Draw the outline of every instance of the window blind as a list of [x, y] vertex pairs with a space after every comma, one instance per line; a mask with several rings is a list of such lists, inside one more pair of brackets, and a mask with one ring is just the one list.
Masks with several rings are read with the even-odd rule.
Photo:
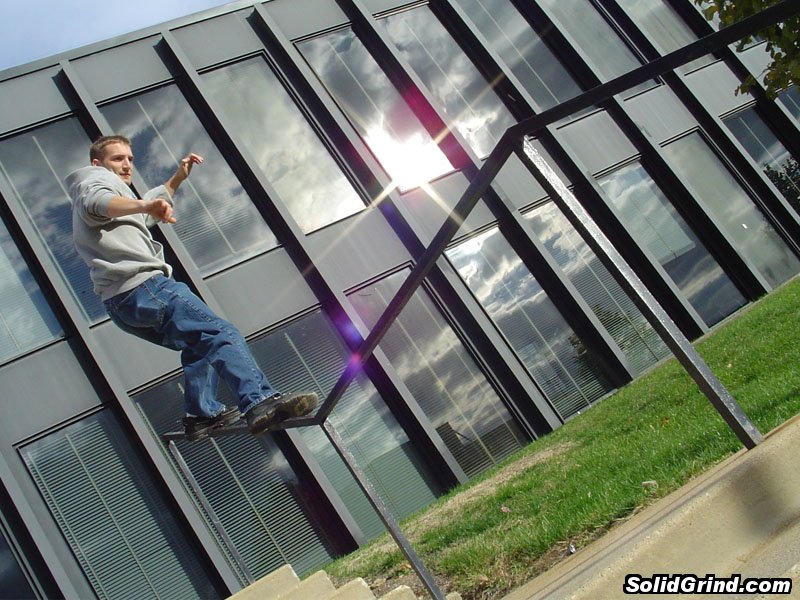
[[503, 334], [562, 418], [566, 418], [591, 404], [613, 389], [606, 376], [593, 365], [590, 353], [537, 281], [496, 227], [459, 245], [448, 251], [447, 255], [473, 293]]
[[554, 203], [550, 202], [537, 208], [526, 215], [535, 233], [559, 265], [636, 370], [639, 374], [669, 353], [667, 347], [635, 305]]
[[103, 411], [22, 448], [24, 461], [58, 525], [97, 596], [110, 599], [139, 598], [178, 599], [208, 597], [217, 594], [190, 548], [189, 541], [183, 537], [165, 502], [154, 489], [134, 451], [109, 411]]

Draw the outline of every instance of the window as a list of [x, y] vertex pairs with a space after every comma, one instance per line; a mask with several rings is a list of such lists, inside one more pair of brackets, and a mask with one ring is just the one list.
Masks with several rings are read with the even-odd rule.
[[[565, 33], [592, 63], [601, 80], [607, 81], [639, 67], [641, 63], [616, 32], [595, 8], [589, 0], [573, 0], [567, 3], [560, 0], [541, 0], [539, 4], [548, 10], [555, 20], [563, 29]], [[642, 86], [636, 86], [638, 91]]]
[[205, 158], [205, 163], [193, 169], [191, 177], [182, 184], [175, 200], [175, 231], [201, 273], [206, 276], [276, 246], [277, 241], [237, 179], [176, 86], [170, 85], [100, 108], [113, 128], [131, 140], [135, 167], [150, 189], [162, 184], [174, 173], [181, 159], [189, 152], [196, 152]]
[[2, 526], [0, 526], [0, 600], [18, 600], [22, 598], [36, 598], [26, 574], [16, 556], [11, 544], [7, 538]]
[[[653, 43], [662, 55], [679, 49], [697, 40], [697, 37], [668, 3], [663, 0], [619, 0], [619, 4], [631, 17], [651, 38]], [[709, 54], [680, 67], [680, 71], [685, 73], [699, 68], [714, 61], [714, 57]]]
[[450, 126], [458, 132], [478, 157], [483, 158], [490, 153], [506, 129], [515, 124], [515, 120], [474, 65], [426, 5], [418, 8], [397, 13], [381, 20], [394, 44], [425, 85]]
[[796, 211], [800, 211], [800, 166], [797, 159], [791, 156], [772, 131], [760, 117], [754, 108], [748, 108], [724, 119], [724, 122], [752, 158], [762, 169]]
[[[300, 573], [309, 573], [324, 566], [333, 556], [331, 537], [339, 533], [317, 518], [315, 489], [297, 475], [270, 435], [255, 437], [246, 434], [213, 438], [200, 443], [177, 442], [180, 452], [238, 552], [253, 575], [260, 577], [288, 562]], [[387, 506], [401, 520], [435, 500], [439, 491], [423, 460], [366, 376], [360, 376], [350, 386], [329, 417]], [[321, 312], [313, 313], [251, 343], [252, 352], [277, 390], [314, 390], [324, 399], [343, 371], [350, 356], [335, 330]], [[384, 526], [320, 427], [313, 426], [300, 429], [300, 434], [366, 537], [374, 537], [384, 532]], [[182, 393], [178, 379], [138, 396], [137, 401], [158, 433], [179, 429]], [[220, 400], [232, 406], [236, 403], [226, 386], [220, 386]]]
[[134, 448], [107, 409], [21, 448], [21, 454], [32, 477], [95, 593], [99, 598], [214, 597], [218, 595], [207, 575], [199, 557], [191, 550], [191, 542], [183, 536], [165, 501], [157, 492]]
[[[290, 465], [270, 435], [255, 437], [243, 432], [242, 435], [213, 438], [198, 442], [178, 441], [174, 442], [197, 485], [215, 514], [205, 514], [211, 531], [216, 535], [222, 549], [229, 556], [233, 569], [239, 563], [232, 558], [234, 552], [254, 578], [260, 578], [288, 563], [300, 574], [306, 574], [321, 567], [333, 558], [325, 539], [324, 525], [314, 518], [312, 493]], [[137, 396], [136, 401], [158, 434], [182, 429], [181, 423], [182, 379], [176, 378]], [[221, 537], [222, 529], [231, 545]], [[236, 405], [235, 401], [228, 396], [228, 404]], [[228, 389], [220, 386], [224, 396]], [[199, 504], [198, 509], [205, 512]]]
[[746, 303], [744, 298], [695, 234], [641, 165], [637, 162], [626, 166], [608, 175], [599, 178], [599, 182], [617, 210], [617, 216], [641, 247], [646, 248], [664, 269], [707, 325], [712, 326]]
[[[398, 520], [404, 519], [434, 501], [441, 491], [427, 465], [372, 384], [365, 376], [359, 375], [339, 401], [330, 417], [331, 422], [340, 434], [388, 508]], [[267, 369], [273, 364], [274, 374], [270, 370], [270, 379], [280, 390], [313, 389], [324, 399], [341, 375], [351, 355], [340, 341], [341, 336], [322, 312], [317, 312], [253, 343], [254, 354]], [[314, 427], [301, 430], [306, 441], [367, 537], [384, 532], [383, 526], [350, 475], [344, 472], [344, 465], [320, 428]]]
[[558, 263], [595, 315], [615, 341], [637, 373], [642, 372], [670, 353], [664, 343], [629, 297], [553, 202], [548, 202], [530, 211], [526, 216], [535, 234]]
[[71, 203], [64, 182], [67, 175], [78, 168], [89, 165], [89, 149], [91, 142], [75, 118], [68, 118], [0, 142], [0, 175], [6, 179], [9, 187], [22, 205], [32, 225], [39, 235], [89, 321], [93, 323], [107, 317], [104, 308], [94, 291], [88, 268], [75, 250], [72, 239], [72, 222]]
[[780, 100], [792, 115], [796, 121], [800, 122], [800, 91], [797, 86], [792, 86], [782, 91], [778, 95], [779, 100]]
[[[380, 346], [464, 471], [471, 476], [495, 464], [524, 445], [527, 441], [513, 418], [451, 328], [426, 294], [418, 289], [382, 340]], [[406, 270], [348, 295], [349, 299], [368, 326], [373, 327], [407, 275]]]
[[491, 46], [500, 56], [523, 86], [531, 95], [542, 110], [550, 108], [579, 94], [581, 90], [570, 74], [537, 33], [531, 28], [523, 17], [509, 0], [457, 0], [468, 16], [472, 20]]
[[[46, 343], [63, 336], [62, 330], [4, 224], [0, 220], [0, 363], [32, 350]], [[2, 172], [2, 163], [0, 163], [0, 172]]]
[[453, 170], [452, 166], [403, 98], [350, 28], [298, 43], [298, 49], [392, 179], [394, 184], [402, 191], [416, 187]]
[[447, 251], [448, 257], [472, 292], [506, 338], [543, 392], [547, 396], [562, 419], [577, 413], [612, 390], [612, 385], [593, 363], [591, 354], [566, 321], [557, 308], [496, 227]]
[[679, 175], [697, 195], [698, 199], [713, 216], [730, 238], [739, 253], [747, 259], [761, 274], [771, 286], [779, 285], [800, 271], [800, 261], [790, 250], [763, 214], [757, 209], [752, 200], [703, 139], [699, 133], [693, 133], [669, 144], [663, 149]]
[[363, 210], [365, 205], [310, 125], [263, 58], [254, 58], [204, 74], [203, 80], [210, 96], [215, 100], [232, 132], [237, 134], [279, 197], [272, 200], [282, 201], [303, 232], [308, 233]]

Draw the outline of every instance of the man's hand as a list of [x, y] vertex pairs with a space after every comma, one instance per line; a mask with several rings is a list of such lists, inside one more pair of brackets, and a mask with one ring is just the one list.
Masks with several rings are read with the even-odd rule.
[[204, 158], [194, 153], [190, 153], [181, 160], [180, 164], [173, 177], [180, 177], [181, 181], [186, 179], [190, 174], [194, 164], [203, 164]]
[[185, 179], [187, 179], [190, 174], [192, 169], [195, 164], [202, 164], [204, 161], [203, 157], [194, 153], [190, 153], [182, 159], [177, 169], [170, 179], [164, 184], [171, 196], [174, 196], [177, 189]]
[[157, 198], [153, 200], [144, 202], [145, 213], [151, 216], [156, 220], [166, 224], [173, 224], [177, 222], [173, 215], [173, 208], [169, 202], [161, 198]]

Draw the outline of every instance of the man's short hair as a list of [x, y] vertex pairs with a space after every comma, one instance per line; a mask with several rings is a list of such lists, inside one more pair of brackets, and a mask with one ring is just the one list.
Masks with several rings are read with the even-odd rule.
[[89, 154], [90, 162], [96, 159], [101, 160], [103, 159], [105, 147], [111, 144], [118, 143], [124, 144], [130, 147], [131, 143], [127, 137], [120, 135], [111, 135], [109, 136], [103, 136], [94, 141], [90, 148]]

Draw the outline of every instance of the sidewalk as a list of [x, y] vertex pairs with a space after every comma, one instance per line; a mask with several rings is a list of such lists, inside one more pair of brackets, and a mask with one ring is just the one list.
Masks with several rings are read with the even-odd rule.
[[[571, 599], [612, 600], [618, 598], [800, 598], [800, 466], [797, 459], [800, 454], [800, 419], [799, 415], [768, 434], [764, 442], [750, 451], [742, 450], [727, 460], [638, 514], [543, 574], [506, 596], [503, 600], [562, 600]], [[709, 574], [718, 579], [740, 574], [742, 578], [789, 577], [793, 579], [792, 594], [771, 596], [747, 595], [624, 595], [623, 588], [625, 575], [634, 573], [649, 577], [655, 574], [692, 574], [702, 577]]]

